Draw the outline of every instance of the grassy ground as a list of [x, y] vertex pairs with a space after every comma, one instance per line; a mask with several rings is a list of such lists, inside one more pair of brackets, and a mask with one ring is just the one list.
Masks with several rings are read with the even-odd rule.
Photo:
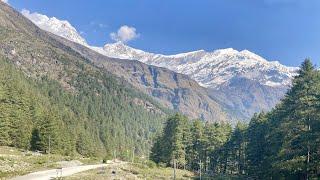
[[[168, 180], [173, 179], [173, 168], [152, 167], [141, 164], [135, 164], [127, 163], [129, 164], [114, 166], [110, 166], [103, 169], [99, 169], [91, 170], [83, 172], [64, 178], [64, 179], [69, 180], [98, 180], [102, 179], [107, 180]], [[200, 178], [190, 171], [178, 170], [176, 172], [176, 179], [181, 180], [186, 180], [190, 179], [195, 180], [199, 180]], [[247, 179], [237, 176], [221, 175], [211, 176], [207, 176], [203, 175], [202, 178], [204, 180], [243, 180]]]
[[[152, 168], [145, 165], [139, 164], [124, 164], [126, 165], [110, 166], [103, 169], [97, 169], [84, 172], [73, 175], [64, 179], [69, 180], [97, 180], [101, 179], [110, 180], [137, 180], [141, 179], [146, 180], [144, 179], [151, 180], [162, 180], [173, 179], [173, 168], [166, 168], [154, 167]], [[180, 170], [176, 170], [176, 179], [194, 179], [194, 175], [192, 172]]]
[[[48, 155], [32, 152], [26, 152], [15, 148], [0, 146], [0, 180], [41, 170], [78, 165], [79, 163], [88, 164], [93, 164], [102, 163], [96, 159], [82, 158], [81, 156], [77, 156], [69, 157], [71, 156], [52, 155], [48, 156]], [[173, 168], [168, 168], [158, 167], [151, 163], [147, 165], [139, 163], [132, 164], [128, 162], [127, 164], [115, 165], [111, 165], [105, 168], [86, 171], [68, 177], [62, 178], [68, 180], [98, 180], [102, 179], [111, 180], [151, 180], [162, 180], [173, 179]], [[176, 170], [176, 179], [200, 179], [195, 174], [189, 171], [180, 170]], [[204, 177], [201, 179], [227, 180], [242, 179], [238, 177], [224, 176], [215, 176], [213, 177]]]
[[80, 156], [74, 157], [65, 156], [57, 155], [46, 155], [38, 153], [27, 151], [23, 151], [12, 147], [0, 146], [0, 179], [4, 179], [16, 176], [21, 175], [40, 170], [50, 169], [58, 167], [65, 166], [80, 164], [82, 163], [87, 164], [94, 164], [99, 161], [86, 158], [81, 158]]

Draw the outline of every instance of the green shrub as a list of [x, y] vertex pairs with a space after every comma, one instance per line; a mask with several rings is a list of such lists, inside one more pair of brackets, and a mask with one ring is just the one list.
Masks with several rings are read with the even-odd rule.
[[158, 165], [156, 163], [150, 160], [148, 160], [146, 164], [149, 168], [154, 168]]
[[158, 163], [158, 167], [164, 168], [168, 166], [164, 163]]

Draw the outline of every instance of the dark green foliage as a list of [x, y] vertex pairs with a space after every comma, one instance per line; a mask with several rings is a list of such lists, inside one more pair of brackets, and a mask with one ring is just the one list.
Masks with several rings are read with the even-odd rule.
[[196, 120], [192, 123], [191, 128], [191, 136], [189, 146], [187, 147], [188, 157], [188, 165], [189, 165], [191, 169], [199, 169], [199, 164], [201, 159], [202, 160], [205, 158], [204, 153], [204, 126], [203, 128], [204, 124], [199, 120]]
[[267, 141], [265, 136], [268, 131], [267, 120], [266, 114], [262, 113], [258, 114], [255, 114], [251, 120], [247, 132], [247, 147], [246, 151], [247, 159], [247, 166], [246, 168], [248, 172], [247, 173], [256, 178], [260, 177], [264, 174], [267, 169], [270, 169], [270, 164], [267, 163], [265, 158], [267, 146]]
[[168, 166], [172, 166], [174, 161], [176, 162], [178, 168], [185, 168], [191, 170], [199, 170], [201, 165], [203, 171], [210, 169], [213, 165], [213, 161], [211, 158], [212, 153], [224, 144], [227, 140], [231, 132], [231, 127], [228, 125], [203, 123], [202, 121], [198, 120], [191, 122], [185, 117], [181, 115], [177, 114], [169, 118], [168, 119], [162, 135], [157, 138], [152, 149], [150, 159], [160, 164], [164, 163]]
[[[262, 112], [254, 115], [248, 127], [243, 124], [238, 124], [230, 135], [230, 130], [222, 125], [205, 125], [199, 121], [195, 121], [190, 128], [191, 137], [187, 143], [183, 143], [186, 148], [185, 155], [191, 170], [198, 170], [200, 159], [204, 166], [204, 171], [208, 174], [221, 174], [236, 175], [240, 177], [246, 176], [252, 179], [316, 179], [320, 177], [320, 81], [320, 72], [312, 65], [311, 61], [307, 59], [302, 64], [299, 71], [299, 75], [294, 78], [293, 85], [279, 105], [270, 112], [266, 114]], [[154, 146], [153, 152], [157, 149], [165, 148], [159, 144]], [[205, 159], [210, 159], [209, 164]], [[156, 162], [163, 162], [161, 159]], [[168, 135], [164, 132], [163, 136]]]
[[274, 149], [269, 156], [272, 163], [273, 174], [279, 176], [290, 177], [307, 178], [316, 174], [319, 168], [319, 164], [316, 163], [316, 157], [318, 156], [320, 144], [318, 143], [319, 123], [320, 111], [319, 113], [320, 81], [319, 71], [315, 70], [315, 69], [311, 62], [308, 59], [303, 62], [299, 71], [299, 75], [293, 80], [293, 86], [289, 92], [288, 92], [286, 97], [272, 115], [272, 119], [270, 119], [270, 126], [274, 133], [270, 135], [270, 140], [274, 140], [278, 142], [277, 144], [269, 144]]
[[40, 137], [40, 133], [39, 129], [33, 129], [31, 139], [30, 145], [31, 145], [30, 149], [34, 151], [39, 150], [42, 148], [40, 143], [41, 141]]
[[144, 101], [151, 101], [147, 97], [121, 85], [109, 75], [101, 71], [89, 71], [77, 75], [70, 81], [75, 90], [67, 91], [61, 87], [59, 83], [46, 75], [37, 80], [28, 78], [10, 63], [2, 59], [0, 61], [0, 145], [7, 145], [27, 149], [37, 150], [49, 153], [49, 140], [50, 142], [50, 153], [72, 154], [77, 152], [85, 156], [109, 156], [116, 150], [120, 154], [135, 147], [138, 155], [147, 154], [150, 148], [151, 140], [162, 126], [162, 120], [165, 115], [165, 111], [157, 104], [154, 108], [160, 109], [158, 113], [153, 112], [149, 112], [142, 107], [135, 104], [133, 100], [138, 98]]
[[181, 115], [177, 114], [168, 119], [165, 125], [163, 136], [157, 138], [159, 139], [155, 142], [155, 143], [152, 149], [151, 159], [158, 163], [163, 162], [161, 163], [165, 163], [168, 165], [173, 164], [173, 160], [176, 160], [178, 167], [182, 167], [186, 164], [185, 159], [186, 161], [185, 153], [186, 145], [185, 147], [184, 140], [186, 131], [185, 130], [188, 122], [187, 118]]

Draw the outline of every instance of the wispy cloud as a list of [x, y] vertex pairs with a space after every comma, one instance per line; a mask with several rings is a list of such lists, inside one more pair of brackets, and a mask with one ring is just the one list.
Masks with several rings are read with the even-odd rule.
[[103, 29], [101, 28], [106, 28], [109, 26], [106, 24], [94, 21], [91, 21], [90, 24], [90, 26], [97, 27]]
[[106, 24], [100, 23], [97, 25], [101, 28], [105, 28], [108, 27]]
[[137, 38], [141, 35], [136, 32], [136, 28], [125, 25], [124, 25], [120, 27], [117, 32], [114, 32], [110, 33], [110, 38], [115, 41], [127, 42]]

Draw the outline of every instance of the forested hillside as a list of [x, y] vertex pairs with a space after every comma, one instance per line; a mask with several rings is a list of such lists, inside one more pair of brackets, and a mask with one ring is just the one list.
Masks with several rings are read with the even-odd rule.
[[96, 66], [86, 58], [54, 38], [47, 32], [41, 30], [19, 13], [4, 3], [0, 1], [0, 126], [0, 145], [5, 145], [48, 152], [50, 139], [51, 153], [57, 153], [68, 154], [79, 153], [86, 156], [111, 156], [115, 151], [121, 155], [134, 148], [139, 155], [146, 154], [151, 145], [151, 139], [161, 128], [165, 117], [171, 112], [148, 96], [133, 87], [127, 82], [102, 68]]
[[[148, 152], [150, 142], [152, 137], [162, 125], [162, 120], [166, 113], [149, 112], [142, 106], [137, 105], [129, 99], [140, 96], [135, 92], [118, 85], [114, 79], [102, 73], [94, 73], [90, 76], [80, 73], [74, 81], [74, 85], [78, 90], [77, 94], [68, 92], [57, 82], [45, 76], [40, 79], [36, 80], [28, 78], [9, 62], [1, 58], [0, 61], [0, 145], [14, 146], [25, 149], [48, 151], [49, 139], [51, 146], [51, 153], [72, 154], [76, 152], [86, 156], [100, 156], [111, 155], [115, 149], [121, 154], [135, 147], [137, 153], [143, 154]], [[143, 94], [139, 97], [143, 99]]]
[[223, 125], [205, 125], [197, 120], [191, 127], [184, 117], [177, 115], [168, 119], [162, 135], [153, 147], [151, 159], [158, 163], [164, 163], [171, 166], [175, 160], [180, 169], [186, 165], [188, 169], [196, 171], [200, 170], [204, 173], [209, 174], [224, 174], [256, 179], [314, 179], [319, 178], [320, 172], [320, 73], [312, 64], [310, 60], [306, 59], [302, 64], [299, 71], [299, 75], [294, 78], [292, 87], [287, 93], [284, 99], [269, 113], [262, 113], [254, 115], [249, 125], [238, 124], [231, 133], [231, 128], [223, 127]]

